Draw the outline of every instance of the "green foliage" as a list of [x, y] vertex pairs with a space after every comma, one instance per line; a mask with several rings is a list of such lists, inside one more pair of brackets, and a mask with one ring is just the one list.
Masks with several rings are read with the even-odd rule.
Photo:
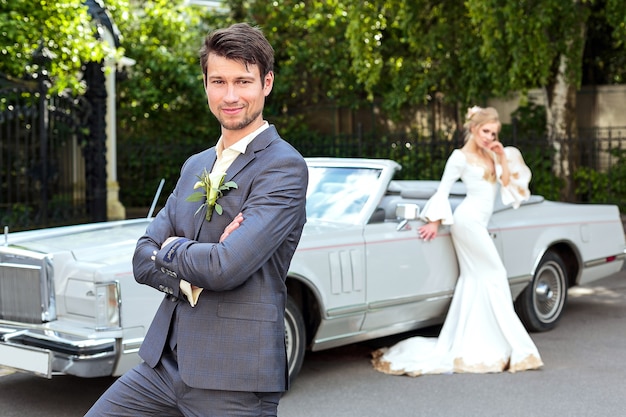
[[349, 10], [350, 22], [347, 29], [353, 70], [369, 94], [370, 99], [382, 97], [382, 106], [388, 111], [398, 111], [407, 105], [424, 104], [434, 99], [436, 95], [443, 94], [444, 101], [466, 103], [486, 97], [489, 80], [484, 61], [478, 58], [479, 39], [474, 29], [470, 26], [467, 12], [462, 3], [454, 0], [436, 1], [423, 0], [408, 2], [401, 0], [361, 1]]
[[[540, 2], [531, 2], [488, 0], [466, 0], [465, 4], [468, 9], [471, 20], [481, 39], [480, 57], [487, 62], [487, 71], [493, 78], [492, 91], [497, 94], [505, 94], [511, 91], [528, 89], [547, 85], [551, 80], [556, 69], [553, 65], [563, 53], [571, 63], [581, 63], [581, 57], [575, 55], [583, 49], [578, 46], [584, 41], [584, 24], [589, 11], [580, 1], [544, 0]], [[570, 82], [575, 85], [579, 84], [581, 70], [580, 65], [570, 65]]]
[[13, 231], [22, 230], [32, 226], [34, 209], [27, 205], [17, 203], [12, 205], [10, 209], [0, 210], [0, 225], [11, 225]]
[[[598, 8], [606, 18], [608, 25], [613, 28], [612, 35], [615, 40], [615, 46], [623, 48], [626, 47], [626, 9], [625, 11], [623, 0], [605, 0], [603, 10], [601, 6]], [[596, 2], [601, 5], [604, 2]]]
[[561, 199], [560, 193], [564, 186], [565, 181], [561, 178], [557, 177], [553, 174], [553, 163], [555, 150], [546, 146], [533, 146], [533, 142], [545, 141], [545, 135], [537, 137], [529, 137], [530, 140], [525, 141], [527, 145], [521, 148], [525, 162], [531, 170], [532, 176], [530, 187], [533, 194], [541, 195], [548, 199], [557, 201]]
[[305, 117], [297, 112], [302, 107], [330, 100], [346, 106], [357, 105], [362, 95], [349, 71], [349, 59], [342, 46], [346, 43], [343, 31], [347, 23], [344, 8], [339, 1], [320, 1], [308, 2], [284, 1], [280, 8], [269, 2], [228, 2], [233, 12], [227, 16], [216, 14], [199, 7], [184, 7], [184, 1], [144, 1], [139, 5], [131, 4], [130, 12], [112, 7], [111, 12], [124, 36], [123, 46], [126, 56], [136, 60], [136, 64], [127, 70], [127, 79], [118, 84], [118, 147], [127, 151], [118, 155], [118, 175], [120, 183], [127, 185], [120, 192], [122, 203], [128, 206], [148, 205], [160, 178], [167, 178], [163, 197], [172, 190], [181, 165], [190, 154], [212, 146], [219, 136], [219, 126], [207, 107], [197, 53], [205, 36], [212, 28], [228, 26], [236, 21], [245, 21], [261, 27], [276, 51], [276, 80], [272, 93], [267, 99], [264, 116], [278, 126], [282, 135], [289, 140], [319, 140], [319, 135], [310, 134]]
[[68, 87], [75, 91], [84, 91], [84, 86], [80, 79], [80, 71], [83, 64], [90, 61], [98, 62], [108, 56], [113, 56], [116, 52], [108, 45], [98, 40], [96, 36], [97, 29], [81, 0], [51, 1], [42, 0], [35, 3], [28, 0], [0, 0], [0, 34], [2, 41], [0, 48], [0, 72], [20, 78], [28, 74], [33, 74], [41, 71], [41, 64], [32, 56], [38, 51], [51, 59], [45, 66], [49, 75], [54, 81], [54, 91], [61, 91]]
[[597, 85], [606, 84], [618, 84], [626, 82], [626, 14], [624, 10], [624, 4], [622, 0], [595, 1], [591, 6], [592, 11], [587, 24], [587, 38], [583, 60], [583, 84]]
[[450, 154], [455, 147], [454, 143], [446, 139], [445, 135], [442, 134], [435, 138], [423, 136], [416, 132], [412, 132], [410, 135], [393, 138], [388, 136], [383, 138], [383, 142], [386, 146], [380, 148], [380, 152], [374, 157], [381, 158], [386, 158], [394, 160], [402, 165], [403, 170], [396, 174], [398, 179], [415, 180], [413, 179], [434, 180], [439, 180], [442, 174], [447, 160]]
[[[582, 72], [582, 54], [587, 22], [593, 7], [603, 12], [605, 18], [597, 30], [602, 33], [612, 33], [617, 47], [615, 58], [623, 55], [626, 37], [626, 11], [621, 0], [586, 1], [560, 0], [544, 0], [540, 2], [489, 0], [444, 1], [418, 0], [409, 2], [402, 0], [368, 0], [354, 5], [349, 11], [350, 21], [346, 33], [348, 38], [353, 70], [371, 98], [381, 97], [385, 109], [399, 109], [403, 106], [426, 102], [439, 93], [448, 102], [458, 102], [464, 105], [484, 102], [486, 98], [548, 85], [554, 81], [560, 56], [565, 57], [568, 64], [565, 75], [571, 85], [579, 86]], [[613, 71], [623, 74], [624, 62], [615, 60], [619, 67]]]
[[[62, 90], [69, 86], [80, 93], [84, 88], [79, 73], [84, 63], [124, 55], [137, 61], [118, 80], [117, 86], [118, 154], [118, 179], [122, 186], [121, 197], [123, 204], [148, 206], [161, 176], [168, 178], [164, 196], [172, 189], [182, 163], [192, 153], [213, 145], [219, 135], [219, 127], [208, 110], [201, 79], [197, 53], [212, 21], [222, 23], [206, 9], [201, 7], [184, 7], [184, 0], [154, 0], [138, 2], [127, 0], [111, 0], [106, 2], [107, 9], [122, 35], [120, 51], [114, 51], [106, 44], [98, 40], [97, 28], [80, 0], [57, 2], [42, 1], [34, 3], [24, 0], [0, 0], [0, 26], [5, 46], [0, 47], [0, 71], [18, 77], [38, 71], [31, 55], [41, 43], [52, 55], [52, 60], [47, 65], [55, 90]], [[154, 173], [146, 179], [145, 173]]]
[[350, 69], [350, 56], [346, 50], [347, 41], [345, 31], [349, 21], [347, 11], [350, 7], [344, 0], [328, 0], [324, 1], [282, 1], [280, 7], [276, 7], [276, 2], [254, 1], [250, 11], [256, 24], [261, 26], [276, 52], [276, 83], [272, 93], [273, 97], [270, 104], [279, 103], [291, 110], [304, 106], [313, 105], [323, 102], [332, 101], [338, 105], [352, 107], [362, 99], [363, 92]]
[[[564, 185], [564, 180], [553, 175], [553, 168], [555, 149], [549, 146], [546, 136], [546, 111], [544, 106], [529, 102], [521, 105], [511, 114], [512, 124], [503, 125], [500, 137], [504, 144], [516, 146], [521, 150], [525, 161], [531, 170], [532, 176], [530, 187], [532, 192], [552, 200], [559, 200], [561, 191]], [[510, 142], [513, 137], [515, 142]]]
[[[578, 54], [589, 15], [598, 20], [589, 30], [608, 34], [611, 53], [597, 65], [609, 65], [613, 82], [623, 82], [626, 65], [622, 55], [626, 48], [626, 11], [621, 0], [547, 0], [540, 2], [521, 2], [517, 0], [413, 0], [274, 0], [225, 0], [229, 15], [221, 15], [204, 8], [185, 6], [185, 0], [107, 0], [106, 6], [122, 34], [121, 50], [113, 51], [97, 39], [95, 26], [81, 0], [52, 1], [0, 0], [0, 31], [3, 41], [0, 51], [0, 71], [19, 77], [38, 69], [31, 55], [40, 45], [55, 54], [48, 68], [58, 91], [69, 87], [81, 92], [80, 69], [84, 63], [124, 55], [137, 61], [119, 78], [117, 94], [118, 174], [124, 206], [148, 206], [161, 176], [167, 178], [164, 196], [172, 189], [184, 159], [193, 153], [215, 144], [220, 128], [208, 110], [196, 54], [206, 33], [213, 27], [223, 27], [238, 20], [260, 25], [276, 50], [276, 83], [266, 105], [266, 118], [278, 126], [282, 135], [297, 146], [308, 148], [307, 156], [321, 155], [391, 157], [406, 166], [401, 175], [416, 178], [431, 178], [439, 176], [452, 144], [441, 134], [442, 145], [433, 146], [430, 139], [439, 139], [436, 132], [427, 138], [416, 132], [371, 137], [372, 144], [362, 138], [315, 134], [301, 108], [330, 102], [338, 106], [357, 108], [374, 99], [383, 111], [379, 119], [400, 119], [410, 107], [438, 100], [463, 106], [486, 102], [486, 98], [551, 83], [559, 54], [569, 57], [572, 68], [568, 75], [575, 85], [580, 79], [582, 58]], [[552, 197], [562, 184], [551, 175], [552, 150], [546, 150], [544, 143], [522, 149], [533, 171], [533, 191]], [[529, 106], [518, 109], [516, 126], [503, 128], [504, 139], [508, 128], [544, 141], [545, 110]]]
[[606, 202], [620, 205], [620, 212], [626, 212], [626, 150], [622, 149], [615, 149], [610, 152], [612, 157], [616, 159], [616, 163], [610, 166], [608, 170], [608, 184], [610, 192], [610, 198], [606, 200]]
[[173, 190], [181, 165], [188, 156], [213, 145], [219, 136], [219, 126], [209, 111], [202, 83], [198, 54], [212, 17], [206, 9], [197, 7], [185, 7], [184, 1], [154, 0], [127, 4], [119, 0], [116, 6], [110, 6], [110, 11], [124, 37], [122, 44], [126, 56], [135, 60], [135, 64], [126, 70], [126, 78], [119, 81], [117, 99], [118, 137], [118, 148], [125, 151], [118, 154], [118, 177], [121, 185], [120, 198], [125, 206], [149, 206], [160, 179], [167, 178], [161, 201]]
[[579, 200], [592, 203], [600, 203], [619, 204], [621, 213], [626, 211], [626, 150], [622, 149], [614, 149], [609, 152], [611, 157], [615, 159], [615, 163], [611, 164], [605, 171], [601, 171], [587, 167], [581, 167], [574, 173], [573, 177], [576, 183], [575, 192]]
[[515, 111], [511, 113], [511, 117], [514, 122], [515, 130], [515, 135], [521, 135], [527, 137], [541, 137], [547, 133], [546, 122], [546, 111], [545, 106], [540, 105], [530, 102], [519, 106]]
[[609, 182], [608, 175], [588, 167], [582, 167], [577, 169], [573, 176], [576, 183], [575, 192], [584, 201], [592, 203], [604, 203], [608, 201], [608, 188]]

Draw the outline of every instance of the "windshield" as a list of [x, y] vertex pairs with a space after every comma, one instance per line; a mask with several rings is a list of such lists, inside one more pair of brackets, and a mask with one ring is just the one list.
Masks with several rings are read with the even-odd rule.
[[309, 166], [309, 184], [307, 192], [307, 219], [321, 219], [329, 221], [348, 222], [356, 222], [367, 200], [377, 185], [377, 180], [381, 173], [382, 169], [366, 168], [334, 167], [323, 167]]

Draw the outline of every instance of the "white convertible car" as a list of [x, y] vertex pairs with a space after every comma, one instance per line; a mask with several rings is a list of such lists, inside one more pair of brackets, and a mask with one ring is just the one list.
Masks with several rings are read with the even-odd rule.
[[[418, 239], [419, 209], [436, 188], [437, 181], [393, 181], [393, 176], [401, 166], [390, 160], [309, 158], [310, 180], [307, 205], [308, 221], [287, 278], [288, 300], [285, 320], [291, 377], [299, 372], [307, 348], [314, 351], [394, 334], [443, 322], [459, 272], [448, 230], [444, 228], [433, 242]], [[134, 282], [131, 260], [137, 238], [143, 234], [150, 218], [64, 227], [7, 234], [0, 249], [0, 365], [50, 378], [57, 373], [89, 377], [120, 375], [140, 361], [137, 352], [163, 294]], [[535, 195], [517, 210], [496, 206], [489, 228], [506, 267], [517, 313], [531, 332], [552, 329], [564, 312], [568, 288], [606, 277], [620, 270], [624, 261], [625, 240], [619, 211], [616, 206], [556, 203]], [[453, 205], [462, 199], [465, 190], [460, 182], [450, 197]]]

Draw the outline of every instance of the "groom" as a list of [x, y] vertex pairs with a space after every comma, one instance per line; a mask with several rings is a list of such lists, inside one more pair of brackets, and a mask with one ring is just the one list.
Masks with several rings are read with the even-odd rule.
[[[201, 67], [209, 108], [221, 125], [221, 135], [216, 146], [189, 158], [184, 164], [176, 187], [137, 245], [133, 261], [136, 281], [166, 293], [139, 351], [144, 362], [119, 378], [88, 412], [87, 416], [276, 416], [280, 394], [288, 388], [288, 371], [285, 347], [284, 313], [286, 298], [285, 278], [305, 222], [305, 199], [308, 177], [306, 164], [300, 154], [279, 136], [274, 126], [265, 122], [262, 115], [265, 99], [272, 91], [274, 51], [259, 29], [242, 23], [209, 33], [200, 52]], [[190, 197], [199, 191], [202, 199]]]

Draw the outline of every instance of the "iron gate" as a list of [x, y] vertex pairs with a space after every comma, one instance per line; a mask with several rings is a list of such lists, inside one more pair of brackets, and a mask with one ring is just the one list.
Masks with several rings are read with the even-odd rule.
[[84, 98], [49, 94], [49, 82], [40, 74], [32, 80], [19, 80], [0, 74], [0, 225], [7, 226], [13, 231], [94, 221], [90, 216], [85, 169], [86, 165], [84, 149], [88, 136], [87, 122], [91, 106]]

